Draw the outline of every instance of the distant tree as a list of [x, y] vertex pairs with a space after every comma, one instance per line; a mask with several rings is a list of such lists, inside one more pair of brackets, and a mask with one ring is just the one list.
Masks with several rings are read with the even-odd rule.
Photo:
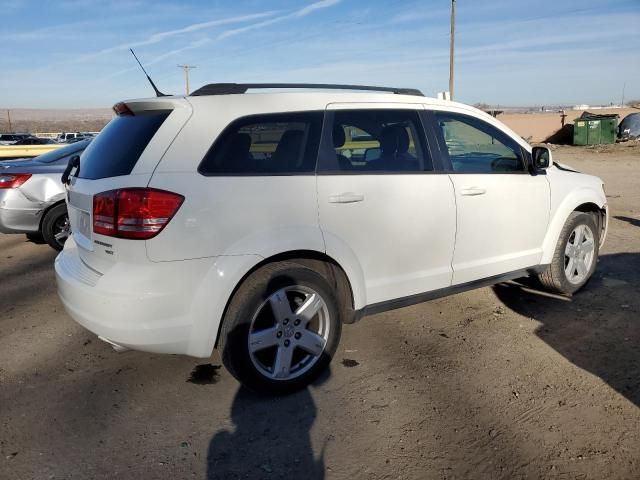
[[485, 103], [480, 102], [473, 105], [474, 107], [479, 109], [481, 110], [485, 110], [490, 108], [490, 105]]

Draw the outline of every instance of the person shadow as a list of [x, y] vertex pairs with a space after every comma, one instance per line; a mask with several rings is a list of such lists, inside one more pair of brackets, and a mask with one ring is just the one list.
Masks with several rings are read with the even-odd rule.
[[[207, 480], [221, 480], [279, 478], [302, 478], [312, 480], [320, 480], [324, 478], [324, 445], [317, 459], [314, 453], [311, 440], [310, 431], [317, 416], [317, 408], [308, 388], [287, 396], [271, 398], [256, 394], [246, 388], [241, 386], [236, 393], [231, 409], [231, 417], [234, 429], [222, 429], [215, 434], [209, 444], [207, 459]], [[315, 385], [330, 375], [328, 371]]]
[[544, 292], [535, 279], [527, 278], [496, 285], [492, 288], [499, 299], [511, 310], [542, 323], [535, 331], [537, 336], [575, 365], [597, 376], [618, 392], [640, 408], [640, 307], [640, 297], [638, 289], [640, 282], [640, 253], [620, 253], [601, 256], [595, 274], [584, 288], [571, 297], [552, 295]]

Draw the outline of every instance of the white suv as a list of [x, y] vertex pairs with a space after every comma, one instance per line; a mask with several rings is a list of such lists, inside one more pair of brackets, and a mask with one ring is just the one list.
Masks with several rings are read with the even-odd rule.
[[[470, 106], [425, 97], [415, 90], [339, 85], [211, 84], [185, 97], [170, 96], [124, 102], [113, 107], [117, 115], [83, 153], [79, 169], [70, 175], [67, 200], [73, 235], [55, 262], [60, 297], [72, 318], [118, 348], [207, 357], [217, 345], [230, 372], [252, 389], [283, 393], [306, 385], [327, 366], [338, 345], [342, 325], [371, 314], [535, 273], [546, 288], [569, 295], [583, 286], [592, 275], [609, 220], [602, 180], [553, 163], [546, 147], [532, 148], [499, 121]], [[269, 92], [245, 93], [258, 88], [269, 88]]]

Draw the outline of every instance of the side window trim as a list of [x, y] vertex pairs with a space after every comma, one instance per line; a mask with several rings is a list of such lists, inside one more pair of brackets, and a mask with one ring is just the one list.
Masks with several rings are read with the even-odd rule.
[[426, 142], [428, 152], [431, 156], [433, 167], [433, 172], [425, 172], [428, 173], [447, 173], [450, 168], [448, 155], [444, 156], [442, 154], [438, 136], [434, 130], [435, 122], [435, 116], [431, 110], [421, 110], [420, 114], [424, 137]]
[[[318, 158], [316, 171], [317, 175], [397, 175], [401, 174], [408, 175], [439, 174], [445, 173], [440, 160], [435, 154], [432, 144], [434, 140], [427, 133], [428, 126], [424, 114], [425, 110], [423, 105], [417, 103], [416, 108], [398, 108], [398, 110], [404, 110], [416, 113], [417, 122], [416, 129], [417, 139], [421, 144], [425, 156], [429, 156], [432, 164], [432, 170], [425, 170], [426, 165], [423, 164], [423, 170], [409, 171], [357, 171], [339, 170], [334, 148], [332, 136], [335, 113], [344, 110], [327, 108], [325, 114], [322, 130], [322, 134], [318, 151]], [[369, 107], [365, 108], [358, 108], [358, 104], [354, 104], [352, 109], [344, 109], [347, 110], [380, 110], [378, 109]]]
[[[503, 174], [518, 175], [526, 174], [530, 176], [530, 165], [528, 153], [521, 145], [507, 134], [498, 128], [482, 120], [467, 114], [442, 110], [435, 110], [429, 109], [430, 117], [430, 127], [437, 140], [439, 158], [443, 166], [444, 171], [448, 174], [479, 174], [481, 175], [492, 174], [505, 175]], [[467, 172], [454, 170], [448, 151], [444, 137], [437, 123], [437, 114], [444, 114], [463, 119], [470, 119], [472, 127], [474, 122], [482, 122], [495, 130], [518, 146], [518, 150], [520, 153], [523, 169], [516, 171], [500, 171], [478, 172]]]

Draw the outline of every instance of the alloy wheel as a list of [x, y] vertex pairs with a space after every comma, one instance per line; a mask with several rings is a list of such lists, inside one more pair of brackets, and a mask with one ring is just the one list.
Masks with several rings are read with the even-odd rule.
[[262, 375], [274, 380], [290, 380], [303, 374], [313, 367], [323, 355], [328, 341], [330, 330], [330, 318], [327, 304], [318, 292], [306, 286], [295, 285], [283, 288], [273, 293], [259, 306], [252, 319], [248, 340], [250, 357], [254, 366]]
[[579, 224], [574, 229], [570, 235], [565, 248], [565, 256], [564, 269], [567, 280], [573, 284], [578, 284], [584, 281], [588, 276], [592, 266], [594, 259], [595, 248], [594, 235], [590, 227], [584, 224]]

